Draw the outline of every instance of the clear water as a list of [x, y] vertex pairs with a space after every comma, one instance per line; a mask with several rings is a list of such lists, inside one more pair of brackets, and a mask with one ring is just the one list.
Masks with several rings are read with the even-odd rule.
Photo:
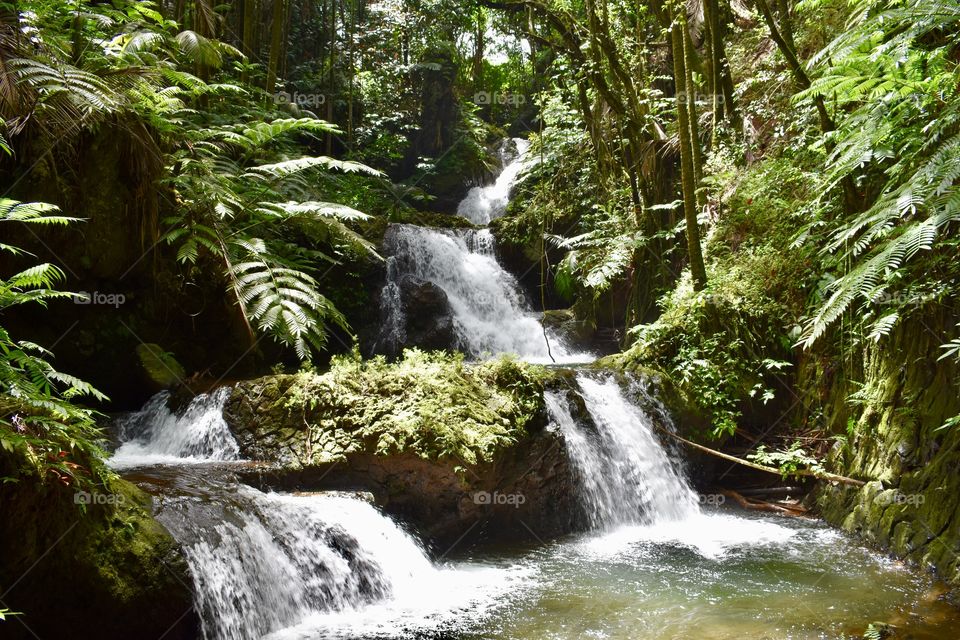
[[[701, 527], [700, 536], [724, 539], [709, 556], [674, 535], [679, 532], [641, 525], [622, 528], [603, 535], [580, 536], [532, 547], [507, 547], [463, 556], [441, 566], [439, 581], [362, 610], [315, 616], [269, 637], [287, 640], [406, 638], [579, 640], [584, 638], [669, 640], [820, 639], [862, 634], [870, 622], [893, 623], [915, 640], [956, 638], [960, 632], [957, 610], [935, 599], [936, 587], [926, 578], [862, 548], [835, 531], [813, 521], [756, 516], [739, 512], [716, 510], [687, 525]], [[767, 530], [778, 534], [762, 539], [736, 538], [729, 529], [751, 532]]]

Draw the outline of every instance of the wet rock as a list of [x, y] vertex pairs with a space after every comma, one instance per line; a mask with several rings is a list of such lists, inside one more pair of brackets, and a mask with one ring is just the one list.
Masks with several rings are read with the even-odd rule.
[[[945, 360], [939, 367], [930, 366], [941, 351], [937, 333], [956, 323], [939, 309], [897, 329], [882, 346], [868, 346], [863, 353], [862, 389], [868, 391], [866, 404], [851, 415], [845, 410], [832, 412], [832, 432], [849, 434], [846, 444], [830, 454], [831, 469], [841, 474], [873, 481], [860, 488], [821, 486], [817, 499], [824, 519], [858, 535], [878, 548], [890, 552], [937, 573], [956, 590], [960, 584], [960, 477], [960, 429], [941, 429], [946, 420], [960, 412], [960, 398], [954, 390], [959, 371], [956, 362]], [[842, 401], [845, 391], [834, 389], [830, 393]]]
[[199, 636], [199, 621], [193, 610], [190, 575], [176, 542], [162, 525], [152, 518], [149, 497], [128, 482], [112, 478], [99, 494], [102, 504], [93, 499], [83, 512], [76, 502], [76, 492], [70, 488], [38, 484], [23, 479], [0, 488], [3, 517], [0, 521], [0, 545], [5, 549], [0, 567], [0, 591], [4, 592], [4, 606], [24, 614], [0, 624], [3, 638], [30, 640], [68, 636], [80, 640], [101, 640], [162, 637], [172, 640], [193, 640]]
[[[234, 433], [244, 457], [265, 461], [269, 466], [242, 473], [244, 480], [256, 487], [290, 491], [343, 490], [370, 492], [384, 511], [415, 527], [423, 536], [435, 542], [441, 552], [463, 536], [465, 541], [475, 539], [528, 540], [551, 537], [576, 529], [579, 516], [572, 486], [572, 477], [561, 433], [549, 428], [543, 401], [543, 370], [509, 361], [464, 366], [451, 360], [438, 365], [438, 356], [421, 356], [431, 360], [417, 372], [437, 368], [428, 378], [396, 383], [391, 376], [406, 375], [403, 363], [375, 371], [359, 371], [338, 379], [331, 373], [308, 380], [297, 376], [272, 376], [238, 384], [224, 410], [224, 417]], [[564, 384], [560, 375], [549, 384]]]
[[406, 346], [427, 349], [450, 349], [456, 341], [453, 319], [453, 312], [446, 294], [443, 289], [431, 282], [420, 279], [410, 274], [405, 274], [399, 283], [403, 312]]

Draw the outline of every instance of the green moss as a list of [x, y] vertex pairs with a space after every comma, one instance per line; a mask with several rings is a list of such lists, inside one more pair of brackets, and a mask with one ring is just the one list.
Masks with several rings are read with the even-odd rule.
[[[150, 497], [130, 483], [110, 475], [100, 486], [85, 486], [82, 491], [60, 483], [29, 478], [0, 486], [0, 501], [4, 505], [0, 536], [4, 542], [4, 562], [0, 564], [0, 585], [9, 590], [5, 598], [11, 608], [24, 613], [24, 621], [44, 637], [75, 626], [86, 629], [90, 619], [102, 619], [102, 637], [155, 637], [176, 625], [179, 630], [170, 637], [178, 637], [183, 628], [195, 623], [192, 617], [183, 615], [191, 606], [190, 579], [175, 539], [152, 517]], [[72, 603], [66, 610], [62, 602]]]
[[451, 458], [470, 464], [491, 460], [497, 451], [512, 444], [523, 435], [542, 409], [542, 395], [547, 373], [541, 368], [505, 358], [477, 364], [467, 364], [462, 356], [408, 350], [401, 361], [389, 363], [382, 358], [364, 361], [352, 357], [336, 358], [327, 373], [299, 373], [277, 402], [292, 414], [304, 416], [311, 462], [330, 461], [351, 452], [368, 452], [382, 455], [409, 452], [431, 460]]

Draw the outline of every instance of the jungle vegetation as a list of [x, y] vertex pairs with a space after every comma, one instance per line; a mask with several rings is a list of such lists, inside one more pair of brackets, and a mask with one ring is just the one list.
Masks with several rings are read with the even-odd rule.
[[[409, 216], [452, 214], [458, 190], [487, 178], [494, 165], [488, 149], [505, 134], [530, 138], [537, 163], [523, 176], [507, 215], [495, 225], [500, 242], [520, 248], [539, 269], [542, 285], [592, 327], [618, 329], [621, 363], [656, 364], [692, 393], [718, 435], [736, 433], [745, 402], [775, 400], [784, 374], [805, 354], [817, 354], [842, 371], [853, 355], [935, 308], [952, 318], [942, 339], [942, 359], [960, 358], [957, 296], [960, 217], [960, 4], [954, 0], [469, 0], [235, 0], [24, 0], [0, 3], [0, 217], [2, 264], [0, 328], [0, 445], [24, 464], [3, 468], [4, 481], [97, 482], [101, 441], [92, 407], [109, 406], [83, 369], [61, 372], [52, 363], [56, 345], [36, 343], [14, 332], [22, 307], [57, 303], [79, 280], [47, 246], [108, 216], [137, 254], [143, 292], [160, 315], [170, 282], [213, 282], [218, 295], [195, 315], [219, 310], [242, 326], [254, 367], [324, 365], [332, 354], [352, 348], [354, 309], [365, 307], [362, 286], [341, 284], [378, 261], [377, 228]], [[189, 353], [147, 348], [146, 365], [183, 379]], [[122, 215], [99, 209], [87, 193], [112, 189], [118, 180], [130, 195]], [[88, 184], [88, 164], [122, 165], [110, 184]]]

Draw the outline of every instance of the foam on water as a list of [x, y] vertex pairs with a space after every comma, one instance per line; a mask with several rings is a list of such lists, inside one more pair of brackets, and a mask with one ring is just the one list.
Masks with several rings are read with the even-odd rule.
[[259, 637], [284, 638], [350, 637], [362, 630], [369, 633], [388, 631], [395, 635], [405, 625], [432, 625], [469, 608], [473, 615], [481, 615], [516, 578], [507, 571], [491, 567], [451, 568], [435, 567], [418, 541], [365, 500], [339, 495], [293, 495], [266, 493], [241, 485], [216, 507], [189, 499], [165, 508], [163, 520], [181, 542], [195, 583], [196, 605], [203, 621], [205, 637], [220, 640], [246, 640]]

